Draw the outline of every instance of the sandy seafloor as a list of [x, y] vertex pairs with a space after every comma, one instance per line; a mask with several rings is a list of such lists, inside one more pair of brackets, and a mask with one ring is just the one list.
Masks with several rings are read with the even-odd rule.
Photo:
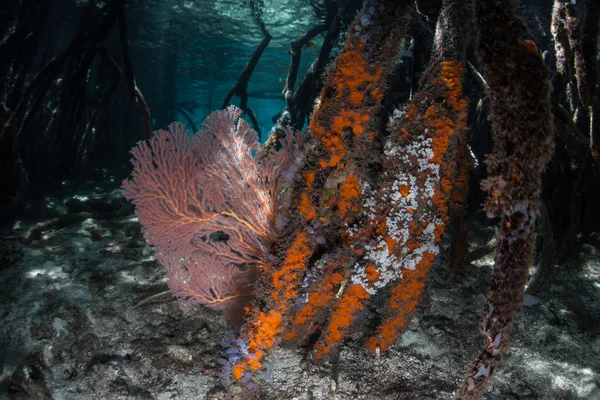
[[[228, 323], [218, 312], [185, 304], [167, 295], [137, 307], [139, 302], [167, 289], [164, 270], [153, 258], [153, 251], [145, 242], [130, 205], [123, 199], [118, 180], [105, 175], [95, 182], [65, 184], [61, 193], [46, 197], [41, 211], [30, 212], [3, 229], [0, 251], [0, 399], [225, 399], [229, 398], [302, 399], [451, 399], [470, 360], [479, 352], [483, 339], [478, 330], [490, 275], [491, 255], [465, 266], [460, 276], [453, 275], [444, 259], [433, 268], [418, 314], [401, 340], [386, 353], [377, 358], [361, 347], [361, 326], [350, 332], [337, 362], [319, 366], [307, 362], [301, 349], [279, 348], [270, 357], [272, 379], [262, 385], [260, 394], [245, 395], [236, 388], [224, 389], [220, 384], [218, 358], [225, 356], [220, 342], [233, 335]], [[600, 399], [600, 232], [579, 243], [576, 255], [554, 267], [547, 288], [536, 296], [528, 296], [521, 315], [514, 324], [512, 347], [485, 398], [491, 400], [522, 399]], [[475, 215], [470, 222], [469, 243], [474, 248], [494, 236], [494, 227], [484, 225], [485, 219]], [[50, 220], [38, 230], [30, 230], [33, 225]]]

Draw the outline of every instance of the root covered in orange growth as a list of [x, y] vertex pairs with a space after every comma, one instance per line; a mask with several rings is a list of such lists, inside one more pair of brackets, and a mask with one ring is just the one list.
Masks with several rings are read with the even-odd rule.
[[[456, 202], [464, 202], [466, 187], [466, 163], [463, 150], [460, 146], [465, 146], [466, 102], [462, 97], [462, 82], [463, 66], [454, 61], [448, 61], [432, 67], [431, 71], [437, 73], [437, 78], [431, 75], [419, 100], [415, 99], [408, 108], [404, 119], [396, 122], [392, 135], [392, 147], [387, 154], [393, 157], [397, 154], [404, 154], [403, 158], [397, 162], [392, 181], [388, 180], [387, 187], [395, 188], [399, 193], [395, 198], [397, 205], [389, 211], [385, 232], [378, 232], [387, 245], [390, 254], [396, 256], [396, 263], [402, 265], [402, 280], [392, 288], [387, 319], [378, 328], [377, 332], [367, 343], [367, 347], [374, 352], [386, 350], [397, 338], [416, 311], [426, 278], [439, 251], [438, 245], [450, 217], [450, 211]], [[422, 165], [421, 173], [415, 173], [414, 164]], [[383, 255], [377, 254], [371, 259], [380, 259]], [[437, 101], [442, 96], [445, 102]], [[391, 157], [389, 163], [395, 163]], [[425, 183], [429, 188], [422, 188]]]
[[361, 285], [356, 284], [351, 286], [345, 291], [340, 300], [336, 303], [331, 316], [331, 320], [327, 328], [327, 332], [319, 345], [315, 346], [316, 352], [315, 357], [318, 359], [329, 353], [332, 347], [338, 343], [344, 338], [346, 330], [350, 327], [360, 311], [364, 308], [364, 303], [370, 296]]
[[247, 310], [246, 338], [248, 345], [249, 355], [244, 359], [234, 366], [233, 373], [234, 377], [239, 380], [248, 369], [255, 371], [262, 368], [262, 361], [265, 351], [272, 349], [283, 332], [283, 317], [288, 310], [288, 302], [296, 297], [299, 284], [298, 275], [306, 269], [306, 262], [311, 253], [306, 233], [300, 232], [288, 251], [283, 266], [272, 274], [273, 291], [271, 295], [272, 299], [272, 308], [266, 312], [255, 310]]
[[286, 255], [286, 260], [282, 267], [272, 273], [272, 281], [274, 290], [272, 294], [272, 299], [279, 303], [279, 310], [284, 313], [287, 309], [287, 302], [296, 296], [299, 283], [297, 278], [299, 273], [305, 271], [306, 267], [306, 260], [310, 255], [311, 251], [308, 245], [308, 240], [306, 232], [302, 232], [297, 235], [296, 239]]
[[436, 255], [431, 253], [424, 253], [420, 263], [415, 270], [404, 270], [401, 282], [391, 289], [390, 307], [394, 311], [393, 316], [386, 320], [383, 324], [378, 327], [377, 334], [369, 339], [366, 344], [366, 347], [375, 353], [378, 347], [381, 352], [387, 350], [396, 340], [398, 335], [410, 320], [417, 308], [425, 284], [425, 280], [429, 272]]

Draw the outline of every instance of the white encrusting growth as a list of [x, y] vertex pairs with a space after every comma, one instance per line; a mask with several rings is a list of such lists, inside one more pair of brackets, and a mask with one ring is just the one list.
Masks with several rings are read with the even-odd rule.
[[[440, 184], [440, 164], [433, 161], [435, 156], [428, 128], [424, 128], [421, 132], [412, 132], [409, 140], [399, 144], [388, 141], [384, 148], [384, 165], [389, 166], [385, 175], [388, 180], [391, 173], [396, 177], [391, 184], [391, 191], [373, 193], [368, 185], [363, 186], [364, 201], [363, 206], [371, 221], [378, 215], [377, 204], [383, 202], [393, 205], [385, 218], [386, 232], [364, 247], [365, 252], [363, 260], [355, 265], [351, 282], [361, 285], [369, 294], [374, 295], [378, 289], [402, 278], [402, 269], [415, 269], [422, 260], [424, 253], [437, 255], [439, 251], [435, 232], [436, 226], [444, 224], [433, 201]], [[368, 279], [366, 269], [368, 264], [375, 264], [378, 274], [377, 279]], [[390, 122], [398, 123], [407, 116], [403, 111], [395, 110]], [[416, 233], [411, 225], [414, 219], [419, 228]]]

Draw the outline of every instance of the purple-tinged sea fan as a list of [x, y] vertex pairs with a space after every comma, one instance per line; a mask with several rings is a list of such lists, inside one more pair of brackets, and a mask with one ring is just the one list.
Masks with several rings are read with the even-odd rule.
[[292, 169], [301, 144], [297, 136], [289, 132], [281, 150], [265, 150], [260, 146], [256, 132], [241, 118], [242, 110], [230, 105], [226, 110], [217, 111], [209, 115], [198, 133], [191, 136], [182, 123], [172, 123], [167, 130], [159, 130], [149, 142], [140, 142], [132, 151], [134, 168], [131, 179], [123, 182], [124, 196], [133, 202], [146, 239], [157, 250], [159, 262], [166, 268], [170, 287], [174, 295], [194, 304], [202, 304], [221, 311], [236, 325], [240, 323], [244, 305], [251, 299], [253, 284], [265, 259], [269, 244], [276, 236], [286, 202], [283, 189], [286, 181], [281, 172]]

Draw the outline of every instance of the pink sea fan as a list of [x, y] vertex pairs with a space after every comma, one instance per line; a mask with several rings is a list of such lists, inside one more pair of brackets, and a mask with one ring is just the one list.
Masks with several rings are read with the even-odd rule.
[[182, 123], [172, 123], [167, 130], [159, 130], [149, 142], [139, 142], [132, 151], [134, 168], [131, 179], [123, 182], [124, 196], [136, 205], [136, 212], [148, 243], [155, 247], [162, 265], [166, 268], [170, 286], [174, 294], [194, 304], [201, 304], [230, 313], [240, 306], [240, 299], [250, 297], [257, 272], [265, 261], [268, 245], [276, 237], [278, 214], [284, 209], [279, 198], [283, 181], [281, 171], [290, 169], [301, 144], [297, 136], [290, 132], [281, 150], [265, 150], [260, 146], [256, 132], [241, 117], [242, 111], [233, 105], [224, 110], [214, 112], [206, 119], [200, 132], [190, 135]]

